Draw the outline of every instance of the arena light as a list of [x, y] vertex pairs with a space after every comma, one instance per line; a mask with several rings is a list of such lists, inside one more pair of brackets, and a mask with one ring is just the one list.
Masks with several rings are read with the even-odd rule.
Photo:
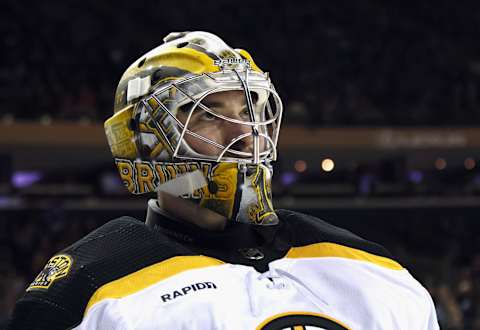
[[13, 187], [18, 188], [24, 188], [32, 185], [40, 180], [43, 176], [41, 172], [37, 171], [17, 171], [13, 173], [11, 180]]
[[288, 186], [292, 184], [296, 181], [297, 177], [297, 174], [293, 172], [283, 172], [281, 176], [281, 181], [283, 185]]
[[467, 170], [471, 170], [475, 168], [476, 164], [475, 160], [473, 158], [469, 157], [465, 159], [464, 164], [464, 165]]
[[324, 159], [323, 159], [321, 163], [322, 170], [324, 170], [326, 172], [330, 172], [334, 169], [335, 165], [334, 161], [332, 159], [328, 158]]
[[446, 168], [447, 164], [446, 160], [443, 158], [437, 158], [434, 164], [436, 169], [439, 170], [444, 170]]
[[408, 172], [408, 177], [409, 181], [413, 182], [413, 183], [417, 184], [421, 183], [424, 177], [423, 173], [421, 171], [417, 170], [413, 170]]
[[302, 160], [297, 160], [294, 165], [295, 170], [299, 173], [302, 173], [306, 171], [307, 169], [307, 165], [306, 161]]

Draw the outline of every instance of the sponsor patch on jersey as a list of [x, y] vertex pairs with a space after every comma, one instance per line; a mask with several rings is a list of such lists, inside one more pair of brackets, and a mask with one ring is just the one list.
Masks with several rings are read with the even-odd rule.
[[174, 300], [178, 298], [197, 291], [207, 289], [217, 289], [217, 286], [212, 282], [202, 282], [198, 283], [195, 283], [173, 291], [169, 293], [161, 295], [162, 302], [166, 302]]
[[34, 289], [48, 289], [52, 283], [63, 277], [67, 276], [71, 268], [72, 262], [72, 258], [68, 255], [58, 255], [51, 258], [47, 263], [43, 269], [37, 276], [27, 289], [27, 291]]

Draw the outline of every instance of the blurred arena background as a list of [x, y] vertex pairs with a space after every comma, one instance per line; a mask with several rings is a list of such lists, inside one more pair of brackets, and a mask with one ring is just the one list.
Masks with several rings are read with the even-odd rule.
[[480, 329], [480, 50], [478, 39], [480, 28], [480, 1], [420, 1], [384, 2], [371, 0], [339, 1], [185, 1], [168, 4], [157, 1], [48, 1], [36, 2], [4, 0], [0, 13], [0, 25], [2, 49], [0, 77], [0, 320], [6, 320], [14, 302], [52, 254], [104, 223], [120, 215], [145, 216], [146, 198], [129, 195], [121, 185], [103, 133], [103, 121], [112, 114], [114, 89], [124, 69], [139, 56], [160, 43], [163, 37], [171, 31], [202, 30], [214, 32], [235, 46], [249, 49], [262, 69], [270, 72], [284, 102], [285, 112], [280, 143], [280, 158], [276, 166], [274, 192], [277, 208], [289, 208], [313, 214], [384, 245], [428, 288], [435, 300], [442, 329]]

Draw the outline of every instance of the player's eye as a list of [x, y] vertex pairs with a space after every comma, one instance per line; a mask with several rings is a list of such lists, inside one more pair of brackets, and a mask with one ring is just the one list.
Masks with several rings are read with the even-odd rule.
[[250, 119], [249, 112], [248, 108], [244, 108], [246, 109], [242, 110], [241, 114], [240, 114], [242, 118], [248, 120]]
[[218, 119], [219, 118], [214, 115], [210, 113], [205, 111], [200, 117], [201, 120], [206, 121], [213, 121]]
[[[254, 110], [255, 116], [255, 120], [259, 121], [262, 120], [263, 116], [263, 110], [261, 107], [255, 106]], [[244, 108], [246, 109], [243, 109], [240, 115], [244, 120], [250, 120], [250, 116], [248, 108]]]

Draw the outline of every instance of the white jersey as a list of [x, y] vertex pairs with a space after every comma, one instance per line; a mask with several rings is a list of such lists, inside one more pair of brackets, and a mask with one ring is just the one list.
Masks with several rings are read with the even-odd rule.
[[271, 262], [269, 272], [260, 273], [252, 267], [225, 263], [205, 256], [174, 257], [112, 282], [99, 289], [92, 298], [87, 308], [83, 321], [76, 329], [199, 329], [272, 329], [275, 322], [282, 325], [274, 329], [396, 329], [400, 330], [415, 329], [433, 330], [438, 328], [434, 307], [429, 294], [407, 271], [394, 261], [336, 244], [319, 243], [312, 245], [291, 249], [285, 258]]
[[[262, 329], [266, 330], [299, 329], [432, 330], [439, 329], [434, 306], [430, 294], [400, 264], [390, 258], [369, 252], [359, 248], [341, 244], [337, 242], [320, 242], [288, 247], [282, 257], [271, 260], [261, 271], [250, 265], [231, 262], [215, 257], [197, 254], [187, 255], [174, 255], [104, 283], [89, 294], [78, 322], [72, 329], [128, 330], [133, 329], [186, 329], [190, 330], [223, 329]], [[333, 238], [348, 234], [342, 231], [336, 236], [328, 232], [334, 226], [325, 229], [322, 233]], [[353, 241], [355, 236], [348, 237], [345, 242]], [[258, 249], [260, 255], [266, 250]], [[253, 252], [252, 259], [257, 258]]]

